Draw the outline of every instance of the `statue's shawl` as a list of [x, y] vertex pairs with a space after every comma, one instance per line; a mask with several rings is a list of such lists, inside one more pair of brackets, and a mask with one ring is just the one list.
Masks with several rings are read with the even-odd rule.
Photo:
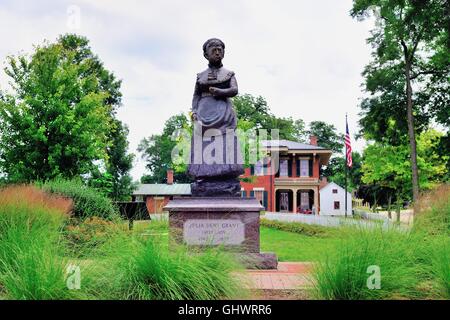
[[[222, 68], [217, 69], [209, 68], [197, 74], [197, 81], [200, 85], [205, 86], [213, 85], [223, 83], [228, 81], [234, 76], [234, 72], [221, 67]], [[212, 74], [217, 78], [215, 79], [210, 79], [208, 75]]]

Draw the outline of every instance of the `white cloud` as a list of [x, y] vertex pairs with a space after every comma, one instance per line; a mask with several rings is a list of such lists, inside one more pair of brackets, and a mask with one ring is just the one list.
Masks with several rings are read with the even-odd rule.
[[[353, 135], [357, 128], [358, 98], [362, 95], [360, 87], [362, 80], [360, 74], [369, 59], [369, 49], [365, 42], [371, 22], [357, 22], [348, 15], [352, 1], [325, 0], [321, 1], [266, 1], [262, 0], [230, 1], [95, 1], [82, 0], [78, 1], [7, 1], [0, 3], [0, 60], [4, 61], [7, 55], [20, 51], [31, 52], [33, 44], [39, 44], [45, 39], [52, 41], [61, 33], [74, 32], [67, 25], [69, 5], [79, 6], [81, 15], [80, 28], [74, 31], [90, 38], [92, 48], [123, 83], [123, 106], [117, 115], [130, 127], [130, 149], [134, 153], [141, 138], [161, 131], [165, 120], [175, 113], [189, 111], [196, 73], [207, 67], [201, 49], [204, 41], [211, 37], [220, 37], [226, 44], [225, 67], [235, 71], [241, 93], [248, 93], [265, 96], [273, 113], [279, 116], [292, 116], [306, 121], [321, 120], [334, 124], [342, 133], [345, 128], [345, 112], [349, 114], [349, 125]], [[132, 175], [138, 179], [144, 170], [144, 163], [137, 160]], [[3, 72], [0, 76], [0, 86], [5, 87], [7, 79]], [[361, 150], [364, 141], [353, 142], [355, 150]]]

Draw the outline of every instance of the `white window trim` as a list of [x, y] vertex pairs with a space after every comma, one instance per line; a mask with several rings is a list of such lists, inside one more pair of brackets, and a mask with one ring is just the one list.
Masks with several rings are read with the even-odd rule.
[[[342, 201], [339, 200], [335, 200], [333, 203], [333, 210], [341, 210], [340, 202]], [[336, 209], [335, 206], [335, 202], [339, 202], [339, 209]]]

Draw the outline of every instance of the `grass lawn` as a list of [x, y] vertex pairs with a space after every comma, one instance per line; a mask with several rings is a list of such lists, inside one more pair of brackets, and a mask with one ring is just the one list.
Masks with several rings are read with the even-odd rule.
[[261, 251], [264, 252], [273, 252], [277, 254], [279, 261], [318, 261], [325, 251], [331, 250], [337, 247], [341, 240], [337, 235], [324, 237], [312, 236], [308, 236], [301, 234], [279, 230], [262, 226], [260, 230], [261, 238], [260, 237]]
[[[133, 232], [136, 233], [159, 233], [163, 234], [168, 232], [168, 221], [166, 220], [136, 220], [133, 224]], [[125, 223], [128, 225], [128, 222]]]
[[[261, 226], [260, 232], [261, 236], [260, 240], [262, 252], [274, 252], [277, 254], [279, 261], [318, 261], [325, 251], [331, 250], [338, 246], [340, 241], [340, 237], [339, 232], [331, 232], [326, 236], [312, 236], [280, 230], [268, 227]], [[151, 221], [135, 221], [133, 231], [142, 234], [147, 234], [158, 237], [162, 240], [167, 239], [167, 221], [160, 221], [155, 220]]]

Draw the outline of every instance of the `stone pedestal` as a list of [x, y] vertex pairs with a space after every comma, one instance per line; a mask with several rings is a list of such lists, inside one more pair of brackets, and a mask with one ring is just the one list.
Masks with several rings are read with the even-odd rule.
[[177, 242], [196, 247], [221, 246], [225, 249], [236, 253], [240, 261], [244, 263], [248, 268], [257, 269], [277, 269], [277, 256], [272, 253], [260, 253], [260, 211], [264, 209], [256, 199], [252, 198], [226, 197], [222, 198], [214, 197], [192, 197], [190, 198], [174, 198], [163, 208], [169, 212], [170, 237]]

